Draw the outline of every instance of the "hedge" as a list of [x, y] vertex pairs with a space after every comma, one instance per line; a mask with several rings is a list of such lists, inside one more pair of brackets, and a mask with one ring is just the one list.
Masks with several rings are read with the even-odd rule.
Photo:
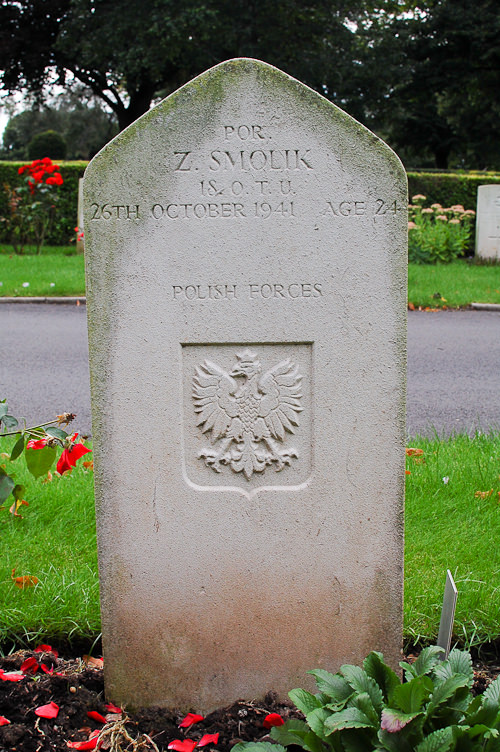
[[[463, 172], [409, 171], [408, 175], [410, 200], [413, 195], [422, 194], [427, 197], [427, 203], [441, 203], [444, 207], [460, 203], [467, 209], [476, 209], [478, 185], [500, 183], [500, 173], [488, 172]], [[46, 242], [52, 245], [67, 245], [74, 236], [74, 228], [77, 222], [78, 179], [82, 176], [87, 165], [86, 161], [70, 162], [59, 161], [64, 183], [59, 189], [60, 199], [57, 206], [57, 219]], [[0, 188], [7, 184], [15, 184], [18, 179], [18, 168], [24, 163], [0, 161]], [[7, 197], [5, 191], [0, 189], [0, 218], [7, 213]], [[8, 237], [0, 225], [0, 241], [8, 242]]]

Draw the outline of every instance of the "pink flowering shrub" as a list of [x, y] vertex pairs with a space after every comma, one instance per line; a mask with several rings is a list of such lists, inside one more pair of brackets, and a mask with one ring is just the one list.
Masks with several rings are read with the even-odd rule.
[[464, 254], [471, 238], [473, 219], [476, 213], [472, 210], [465, 210], [462, 205], [454, 205], [446, 209], [436, 202], [429, 207], [424, 206], [426, 197], [422, 195], [412, 196], [412, 202], [409, 206], [409, 216], [408, 229], [409, 233], [408, 258], [410, 262], [424, 264], [447, 263]]

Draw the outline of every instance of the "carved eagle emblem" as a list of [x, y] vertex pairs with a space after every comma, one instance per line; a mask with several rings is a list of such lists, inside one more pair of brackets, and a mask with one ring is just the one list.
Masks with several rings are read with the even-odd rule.
[[283, 445], [287, 432], [293, 434], [294, 428], [299, 425], [298, 416], [302, 410], [301, 375], [290, 359], [286, 359], [264, 372], [257, 354], [248, 349], [236, 353], [236, 363], [229, 373], [208, 359], [195, 369], [193, 384], [194, 409], [197, 415], [197, 425], [204, 434], [211, 434], [212, 447], [204, 448], [197, 456], [216, 472], [221, 472], [221, 465], [229, 466], [236, 473], [242, 473], [249, 480], [253, 473], [262, 473], [267, 466], [274, 466], [278, 472], [299, 456], [294, 448], [285, 449]]

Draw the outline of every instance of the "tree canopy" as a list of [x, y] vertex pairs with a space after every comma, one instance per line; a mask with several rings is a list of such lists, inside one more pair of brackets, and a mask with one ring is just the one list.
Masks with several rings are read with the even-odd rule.
[[114, 113], [121, 129], [145, 112], [156, 99], [165, 96], [207, 68], [235, 56], [257, 57], [277, 66], [319, 91], [384, 137], [410, 165], [500, 167], [500, 148], [496, 133], [500, 104], [500, 8], [497, 0], [398, 0], [257, 0], [144, 0], [139, 5], [131, 0], [5, 0], [0, 8], [0, 85], [6, 92], [25, 90], [42, 100], [45, 83], [56, 80], [70, 89], [78, 81], [87, 87]]

